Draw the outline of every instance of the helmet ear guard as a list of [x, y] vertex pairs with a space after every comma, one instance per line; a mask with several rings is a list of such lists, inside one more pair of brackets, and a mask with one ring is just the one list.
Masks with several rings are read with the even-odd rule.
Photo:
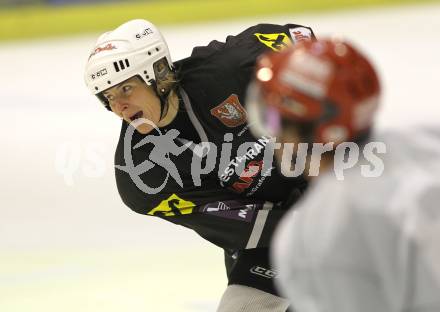
[[157, 95], [160, 100], [161, 106], [161, 110], [160, 119], [162, 119], [168, 111], [168, 97], [173, 88], [175, 88], [176, 84], [174, 68], [168, 64], [167, 58], [163, 58], [153, 63], [153, 69], [155, 74], [156, 80], [152, 80], [152, 84]]
[[166, 58], [162, 58], [153, 64], [153, 68], [156, 80], [159, 81], [163, 81], [167, 79], [173, 72], [173, 68], [168, 62]]

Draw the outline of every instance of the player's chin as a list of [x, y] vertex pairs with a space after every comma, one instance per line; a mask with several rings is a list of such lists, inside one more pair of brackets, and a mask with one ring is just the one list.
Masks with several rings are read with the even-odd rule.
[[148, 134], [154, 130], [156, 128], [158, 128], [157, 124], [149, 118], [142, 116], [141, 117], [134, 120], [131, 120], [129, 117], [126, 121], [133, 127], [141, 134]]
[[139, 125], [135, 128], [137, 132], [144, 135], [148, 134], [154, 130], [154, 127], [150, 125], [146, 124], [141, 124], [143, 125]]

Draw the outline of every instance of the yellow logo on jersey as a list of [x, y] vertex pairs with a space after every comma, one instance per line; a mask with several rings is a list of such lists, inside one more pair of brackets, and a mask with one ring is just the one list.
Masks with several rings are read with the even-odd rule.
[[256, 36], [258, 40], [273, 50], [278, 52], [280, 51], [291, 44], [291, 41], [288, 36], [284, 33], [265, 34], [259, 33], [255, 33], [254, 35]]
[[173, 194], [167, 199], [162, 201], [159, 205], [148, 212], [149, 215], [171, 216], [190, 214], [193, 212], [193, 209], [196, 205], [192, 202], [184, 200], [175, 194]]

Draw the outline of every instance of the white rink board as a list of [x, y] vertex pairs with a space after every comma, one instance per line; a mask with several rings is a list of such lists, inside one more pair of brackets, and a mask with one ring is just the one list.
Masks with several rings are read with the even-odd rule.
[[[83, 67], [96, 36], [0, 45], [0, 112], [2, 117], [2, 162], [0, 210], [0, 311], [10, 312], [101, 311], [213, 311], [226, 284], [222, 252], [204, 241], [192, 232], [157, 219], [134, 214], [120, 202], [114, 182], [112, 162], [120, 121], [100, 107], [96, 99], [89, 94], [83, 83]], [[422, 122], [434, 123], [440, 120], [438, 92], [440, 65], [438, 58], [440, 54], [440, 5], [434, 5], [325, 14], [273, 17], [163, 29], [174, 60], [188, 56], [195, 45], [206, 45], [211, 39], [224, 40], [226, 35], [238, 33], [245, 28], [259, 22], [285, 23], [289, 22], [310, 25], [318, 36], [337, 33], [349, 38], [367, 51], [379, 68], [384, 86], [384, 104], [379, 117], [379, 127], [399, 127]], [[70, 171], [63, 175], [61, 170], [67, 163], [60, 163], [63, 151], [67, 151]]]

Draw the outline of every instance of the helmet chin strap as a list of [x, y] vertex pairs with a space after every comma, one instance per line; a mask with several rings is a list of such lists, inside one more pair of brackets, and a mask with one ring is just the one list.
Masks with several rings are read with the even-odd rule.
[[161, 121], [166, 115], [168, 111], [169, 107], [169, 105], [167, 99], [170, 92], [165, 92], [164, 88], [156, 92], [160, 100], [161, 107], [161, 111], [159, 121]]
[[160, 121], [164, 118], [168, 111], [168, 103], [167, 99], [170, 92], [171, 91], [166, 91], [166, 90], [162, 88], [163, 89], [158, 90], [157, 84], [155, 80], [150, 80], [151, 84], [153, 87], [153, 89], [160, 101], [160, 107], [161, 111], [160, 112], [160, 116], [159, 121]]

